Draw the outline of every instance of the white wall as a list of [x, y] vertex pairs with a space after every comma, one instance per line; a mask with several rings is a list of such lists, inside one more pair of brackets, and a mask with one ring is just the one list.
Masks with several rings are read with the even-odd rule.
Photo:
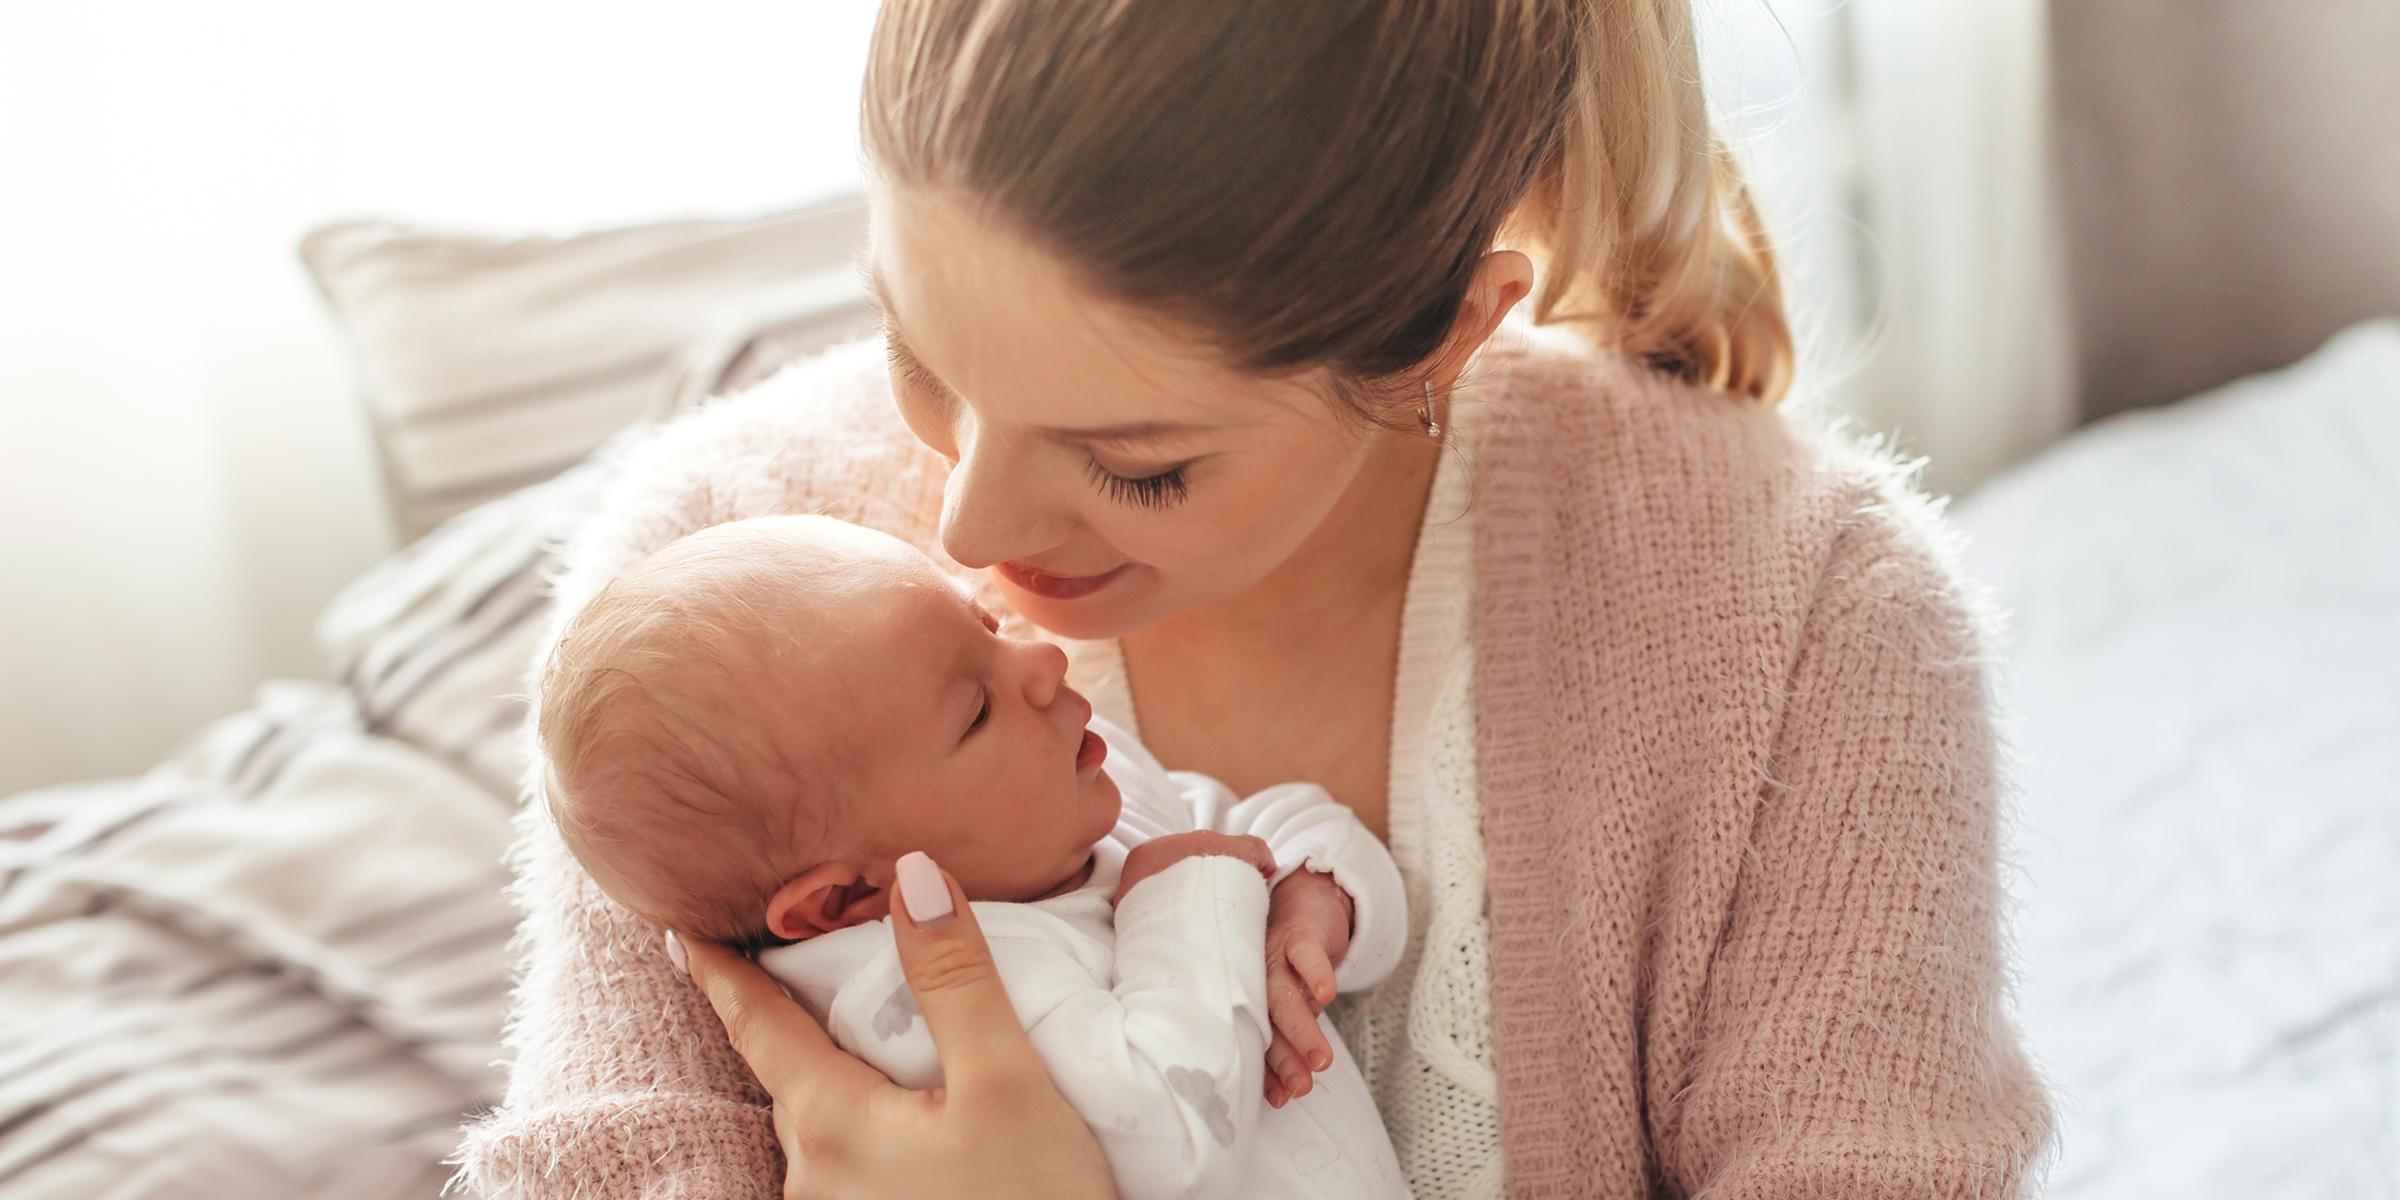
[[389, 548], [365, 432], [352, 405], [345, 355], [292, 252], [298, 237], [322, 222], [365, 215], [489, 229], [585, 227], [672, 215], [766, 211], [855, 184], [856, 87], [873, 6], [860, 0], [688, 0], [675, 4], [430, 1], [379, 5], [303, 0], [81, 0], [0, 10], [0, 788], [141, 769], [201, 721], [241, 707], [257, 679], [322, 671], [308, 628], [330, 593]]
[[1904, 453], [1929, 459], [1923, 481], [1936, 492], [1961, 491], [2055, 439], [2074, 421], [2072, 359], [2050, 178], [2046, 0], [1693, 0], [1712, 109], [1754, 184], [1782, 257], [1802, 361], [1796, 396], [1827, 402], [1863, 429], [1890, 436]]

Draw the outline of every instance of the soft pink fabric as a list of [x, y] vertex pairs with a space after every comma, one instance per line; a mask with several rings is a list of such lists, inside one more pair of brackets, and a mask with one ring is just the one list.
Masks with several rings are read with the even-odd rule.
[[[1801, 432], [1782, 416], [1544, 336], [1488, 351], [1478, 365], [1495, 410], [1476, 458], [1478, 757], [1491, 885], [1492, 990], [1509, 1192], [1518, 1197], [1999, 1197], [2019, 1194], [2047, 1135], [2047, 1105], [2002, 1015], [1994, 739], [1978, 622], [1940, 552], [1933, 517], [1876, 460]], [[601, 897], [536, 814], [528, 814], [521, 859], [527, 965], [512, 1039], [518, 1057], [505, 1108], [469, 1133], [466, 1173], [488, 1193], [511, 1196], [771, 1197], [781, 1163], [761, 1095], [696, 991], [668, 970], [656, 934]], [[873, 346], [839, 353], [671, 429], [639, 454], [576, 547], [561, 603], [569, 612], [615, 571], [686, 530], [759, 512], [825, 509], [931, 545], [943, 467], [893, 417]]]

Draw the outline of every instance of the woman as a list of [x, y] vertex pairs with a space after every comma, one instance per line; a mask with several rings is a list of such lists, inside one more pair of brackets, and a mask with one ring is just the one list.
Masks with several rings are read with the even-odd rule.
[[[839, 353], [673, 429], [642, 451], [579, 544], [560, 607], [686, 529], [775, 509], [824, 509], [913, 537], [978, 574], [1015, 615], [1071, 643], [1081, 686], [1168, 762], [1248, 790], [1287, 779], [1320, 781], [1390, 840], [1412, 890], [1412, 952], [1394, 980], [1337, 1008], [1418, 1195], [2013, 1195], [2047, 1134], [2045, 1102], [2001, 1014], [1993, 738], [1975, 626], [1916, 501], [1877, 466], [1776, 416], [1792, 360], [1768, 247], [1705, 120], [1686, 0], [889, 0], [876, 32], [863, 127], [874, 180], [871, 272], [888, 324], [882, 364]], [[971, 921], [902, 935], [952, 1086], [942, 1095], [902, 1094], [845, 1058], [738, 955], [694, 945], [688, 965], [733, 1041], [647, 931], [607, 904], [559, 849], [536, 809], [527, 826], [528, 961], [509, 1106], [469, 1141], [469, 1173], [518, 1195], [844, 1195], [1107, 1195], [1106, 1170], [1017, 1034]], [[1304, 872], [1275, 894], [1274, 937], [1341, 939], [1339, 912]], [[1524, 300], [1537, 330], [1502, 322]]]

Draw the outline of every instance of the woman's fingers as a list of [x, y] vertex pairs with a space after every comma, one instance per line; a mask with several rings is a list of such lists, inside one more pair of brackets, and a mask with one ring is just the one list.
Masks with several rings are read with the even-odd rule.
[[899, 859], [897, 884], [901, 903], [894, 906], [893, 925], [903, 970], [943, 1065], [946, 1087], [952, 1094], [985, 1086], [1051, 1085], [1002, 983], [979, 925], [957, 882], [920, 852]]
[[708, 998], [724, 1026], [732, 1044], [770, 1094], [787, 1105], [811, 1096], [839, 1101], [829, 1111], [852, 1110], [876, 1086], [891, 1087], [882, 1075], [839, 1049], [817, 1023], [760, 967], [734, 950], [715, 942], [681, 941], [690, 977]]

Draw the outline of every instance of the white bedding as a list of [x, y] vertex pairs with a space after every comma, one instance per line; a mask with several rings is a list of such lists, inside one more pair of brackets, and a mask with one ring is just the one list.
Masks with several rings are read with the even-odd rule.
[[2400, 1195], [2400, 619], [2400, 322], [2359, 325], [2296, 367], [2088, 430], [1978, 492], [1959, 514], [1972, 539], [1968, 566], [2013, 614], [2005, 676], [2022, 796], [2016, 892], [2020, 1020], [2061, 1098], [2061, 1147], [2049, 1194], [2061, 1198], [2370, 1197]]
[[516, 779], [522, 772], [522, 678], [549, 603], [544, 585], [554, 537], [587, 507], [605, 461], [522, 491], [453, 522], [352, 585], [327, 613], [319, 632], [347, 685], [271, 683], [253, 708], [210, 727], [146, 777], [26, 792], [0, 800], [0, 1196], [26, 1200], [429, 1200], [443, 1192], [462, 1120], [497, 1097], [515, 912], [506, 895]]

